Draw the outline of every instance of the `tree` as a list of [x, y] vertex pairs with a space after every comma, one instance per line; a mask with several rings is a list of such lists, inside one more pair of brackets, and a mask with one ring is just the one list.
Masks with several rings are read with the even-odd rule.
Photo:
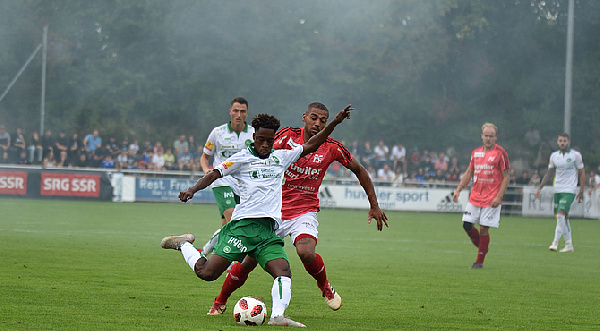
[[[46, 119], [48, 127], [86, 133], [97, 127], [107, 135], [125, 135], [169, 142], [182, 132], [204, 139], [212, 127], [228, 120], [229, 100], [242, 95], [250, 101], [250, 117], [259, 113], [273, 113], [286, 125], [299, 125], [301, 111], [312, 101], [324, 102], [333, 113], [351, 102], [357, 109], [349, 122], [335, 131], [336, 138], [394, 142], [438, 150], [452, 146], [460, 152], [474, 148], [482, 122], [491, 121], [500, 126], [502, 143], [514, 158], [527, 158], [537, 148], [522, 143], [528, 133], [539, 131], [542, 142], [562, 131], [567, 0], [538, 1], [422, 0], [364, 2], [357, 0], [284, 2], [256, 1], [163, 1], [157, 0], [84, 2], [73, 0], [24, 0], [0, 2], [0, 54], [4, 60], [0, 68], [0, 86], [6, 86], [41, 40], [42, 26], [49, 25]], [[598, 80], [599, 74], [598, 1], [576, 0], [576, 19], [573, 142], [598, 154], [594, 127], [600, 125]], [[38, 128], [41, 60], [38, 56], [0, 105], [0, 121], [11, 127], [21, 125], [29, 132]]]

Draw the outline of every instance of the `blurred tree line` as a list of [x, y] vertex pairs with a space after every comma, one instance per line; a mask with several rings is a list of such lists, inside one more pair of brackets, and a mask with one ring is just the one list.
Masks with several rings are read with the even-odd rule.
[[[228, 120], [229, 100], [242, 95], [250, 101], [250, 116], [265, 112], [279, 116], [284, 126], [300, 126], [301, 114], [311, 101], [324, 102], [333, 114], [351, 102], [358, 110], [333, 135], [337, 139], [395, 143], [438, 150], [451, 147], [463, 154], [480, 144], [479, 134], [481, 124], [489, 120], [500, 128], [499, 141], [513, 158], [522, 158], [536, 167], [543, 166], [559, 132], [563, 132], [567, 0], [389, 0], [271, 1], [113, 0], [93, 1], [63, 0], [0, 1], [0, 92], [4, 90], [42, 39], [42, 26], [49, 25], [45, 127], [87, 134], [97, 127], [103, 135], [125, 135], [171, 142], [181, 133], [194, 134], [201, 143], [213, 127]], [[572, 141], [587, 162], [600, 163], [597, 128], [600, 124], [600, 1], [576, 0]], [[0, 121], [10, 129], [20, 125], [28, 132], [40, 129], [41, 56], [37, 56], [0, 104]]]

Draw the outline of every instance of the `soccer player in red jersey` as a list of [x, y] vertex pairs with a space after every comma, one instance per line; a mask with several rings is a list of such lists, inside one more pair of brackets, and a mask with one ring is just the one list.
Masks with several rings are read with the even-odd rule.
[[[470, 163], [453, 195], [453, 199], [456, 203], [462, 190], [473, 178], [473, 182], [468, 203], [463, 214], [463, 227], [473, 243], [478, 249], [478, 255], [476, 261], [470, 268], [478, 269], [483, 267], [484, 260], [487, 253], [490, 240], [489, 233], [489, 227], [498, 228], [499, 226], [502, 199], [510, 180], [510, 165], [507, 152], [500, 146], [496, 144], [498, 129], [494, 124], [484, 123], [481, 130], [481, 136], [484, 145], [472, 150]], [[472, 224], [479, 224], [480, 230], [475, 229]]]
[[[325, 175], [326, 170], [332, 162], [337, 161], [350, 170], [356, 175], [368, 198], [370, 206], [368, 214], [368, 223], [374, 218], [377, 222], [377, 230], [381, 231], [384, 223], [388, 228], [386, 215], [379, 207], [372, 182], [365, 168], [354, 158], [344, 145], [331, 138], [327, 138], [326, 142], [320, 146], [317, 151], [309, 154], [292, 164], [285, 172], [282, 194], [282, 221], [276, 232], [282, 238], [289, 235], [307, 272], [317, 281], [317, 285], [325, 298], [326, 304], [335, 311], [341, 307], [342, 299], [329, 283], [326, 275], [324, 262], [320, 255], [316, 253], [319, 203], [318, 194], [319, 188]], [[303, 115], [302, 120], [305, 124], [303, 128], [293, 127], [282, 128], [275, 134], [274, 149], [291, 149], [295, 146], [301, 145], [324, 128], [328, 120], [329, 112], [325, 105], [321, 103], [311, 103]], [[249, 274], [256, 266], [257, 260], [247, 257], [241, 262], [233, 265], [225, 280], [220, 294], [216, 297], [213, 305], [207, 315], [220, 315], [226, 310], [226, 303], [233, 291], [242, 286], [247, 279]]]

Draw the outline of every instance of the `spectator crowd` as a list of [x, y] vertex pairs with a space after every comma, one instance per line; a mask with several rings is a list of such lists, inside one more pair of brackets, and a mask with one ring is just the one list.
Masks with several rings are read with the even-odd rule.
[[[45, 129], [42, 135], [35, 131], [27, 138], [21, 127], [16, 127], [13, 133], [9, 133], [4, 125], [0, 125], [0, 163], [24, 165], [40, 165], [44, 168], [85, 168], [126, 169], [197, 171], [201, 170], [200, 161], [203, 151], [203, 145], [197, 143], [193, 135], [181, 134], [171, 142], [164, 144], [160, 141], [145, 140], [141, 145], [137, 139], [130, 139], [125, 135], [118, 141], [114, 135], [105, 140], [97, 129], [82, 137], [77, 133], [73, 133], [69, 136], [61, 129], [56, 137], [50, 129]], [[451, 149], [438, 151], [413, 147], [409, 154], [403, 144], [397, 143], [389, 145], [382, 138], [373, 147], [368, 140], [361, 144], [355, 140], [349, 145], [341, 141], [367, 170], [375, 185], [390, 186], [421, 186], [439, 183], [457, 183], [466, 169], [469, 160], [460, 161]], [[535, 185], [540, 183], [540, 175], [538, 170], [522, 170], [518, 177], [512, 168], [511, 184], [520, 185]], [[352, 178], [353, 174], [347, 169], [336, 162], [327, 171], [326, 179], [337, 179]], [[597, 188], [600, 184], [600, 175], [596, 176], [592, 173], [590, 185]]]
[[0, 125], [0, 163], [24, 165], [40, 165], [44, 168], [94, 168], [117, 169], [178, 170], [197, 171], [200, 167], [200, 158], [203, 146], [197, 146], [194, 136], [181, 135], [166, 147], [159, 141], [146, 140], [140, 145], [137, 139], [130, 139], [125, 135], [118, 141], [115, 136], [110, 136], [107, 140], [102, 138], [98, 129], [82, 137], [77, 132], [68, 137], [66, 132], [61, 130], [56, 137], [50, 129], [45, 129], [44, 134], [40, 136], [38, 132], [34, 132], [26, 138], [21, 127], [17, 127], [12, 135], [8, 133], [5, 126]]

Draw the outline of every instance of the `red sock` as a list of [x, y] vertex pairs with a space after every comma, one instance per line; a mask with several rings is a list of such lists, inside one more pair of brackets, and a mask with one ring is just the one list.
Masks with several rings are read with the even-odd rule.
[[467, 231], [466, 232], [470, 238], [473, 244], [477, 247], [479, 247], [480, 243], [480, 237], [479, 232], [474, 226], [471, 230]]
[[480, 239], [479, 250], [476, 262], [482, 264], [484, 263], [484, 260], [487, 253], [490, 240], [490, 236], [488, 235], [486, 236], [481, 236]]
[[323, 260], [319, 254], [316, 254], [316, 258], [313, 262], [308, 264], [303, 264], [306, 270], [317, 282], [318, 287], [322, 289], [323, 288], [328, 285], [328, 282], [326, 274], [325, 267]]
[[228, 299], [235, 290], [239, 288], [245, 283], [251, 270], [247, 270], [243, 268], [239, 262], [233, 265], [227, 275], [222, 287], [220, 294], [215, 298], [215, 302], [219, 304], [226, 304]]

